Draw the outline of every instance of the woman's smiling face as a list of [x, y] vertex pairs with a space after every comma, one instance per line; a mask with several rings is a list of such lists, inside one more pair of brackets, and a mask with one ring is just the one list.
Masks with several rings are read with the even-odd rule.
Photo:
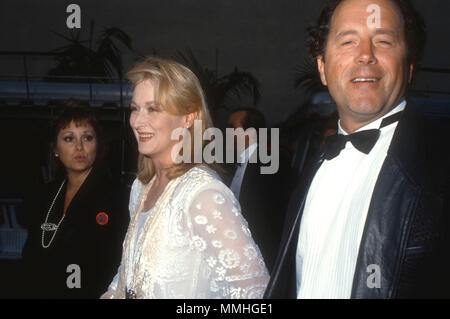
[[182, 115], [173, 115], [163, 110], [155, 103], [154, 96], [154, 86], [151, 80], [145, 80], [136, 85], [133, 94], [133, 98], [131, 104], [130, 124], [138, 143], [138, 148], [140, 153], [169, 165], [173, 162], [171, 158], [171, 152], [174, 145], [180, 141], [171, 139], [173, 130], [186, 126], [186, 116]]

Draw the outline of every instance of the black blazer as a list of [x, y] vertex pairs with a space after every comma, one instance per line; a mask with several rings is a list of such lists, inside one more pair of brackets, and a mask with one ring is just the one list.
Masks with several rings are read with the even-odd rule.
[[[282, 228], [284, 221], [288, 197], [285, 189], [287, 177], [286, 171], [288, 167], [287, 161], [284, 157], [280, 157], [280, 164], [278, 172], [274, 174], [261, 174], [260, 168], [270, 164], [262, 164], [259, 160], [255, 163], [248, 163], [246, 167], [240, 190], [239, 199], [242, 213], [248, 224], [253, 238], [260, 249], [267, 267], [271, 271], [273, 267], [280, 243]], [[228, 181], [228, 186], [230, 186], [235, 170], [232, 170]], [[258, 147], [255, 152], [259, 152]]]
[[[416, 106], [408, 104], [397, 127], [374, 189], [360, 246], [353, 282], [351, 298], [417, 298], [450, 297], [450, 274], [449, 270], [450, 242], [450, 184], [449, 125], [441, 120], [429, 120], [422, 115]], [[308, 188], [321, 162], [320, 155], [312, 160], [304, 174], [302, 181], [294, 191], [289, 206], [283, 234], [282, 244], [273, 273], [265, 294], [265, 298], [296, 298], [296, 278], [295, 259], [300, 223]], [[378, 265], [381, 272], [381, 288], [368, 288], [367, 281], [370, 274], [367, 267], [373, 264]]]
[[[66, 212], [66, 216], [56, 234], [51, 246], [45, 249], [41, 246], [42, 232], [40, 226], [44, 221], [51, 203], [62, 181], [53, 182], [35, 194], [34, 199], [27, 202], [26, 211], [29, 218], [28, 233], [28, 238], [23, 251], [23, 273], [21, 277], [25, 279], [22, 283], [23, 297], [40, 298], [98, 298], [107, 288], [118, 268], [121, 257], [122, 244], [128, 223], [128, 215], [125, 203], [126, 195], [118, 183], [114, 183], [104, 172], [93, 169], [71, 202]], [[68, 288], [66, 282], [68, 277], [74, 271], [67, 273], [67, 267], [71, 264], [79, 265], [81, 272], [81, 288]], [[66, 188], [64, 185], [51, 212], [49, 221], [58, 223], [62, 215]], [[98, 214], [103, 212], [109, 217], [106, 224], [102, 225], [106, 220], [97, 220]], [[52, 233], [46, 233], [45, 244], [49, 242]]]

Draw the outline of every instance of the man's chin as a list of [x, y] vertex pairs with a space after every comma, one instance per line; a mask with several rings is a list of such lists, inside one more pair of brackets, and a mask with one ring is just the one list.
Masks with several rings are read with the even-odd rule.
[[383, 104], [378, 101], [368, 100], [364, 100], [362, 101], [358, 101], [353, 103], [349, 105], [348, 109], [356, 116], [366, 117], [368, 118], [375, 117], [383, 113], [383, 108], [384, 110]]

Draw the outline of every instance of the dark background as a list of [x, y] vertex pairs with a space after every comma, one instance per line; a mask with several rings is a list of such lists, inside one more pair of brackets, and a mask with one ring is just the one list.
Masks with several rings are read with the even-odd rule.
[[[306, 91], [294, 87], [299, 68], [307, 58], [305, 29], [315, 21], [324, 1], [310, 0], [80, 0], [74, 1], [50, 0], [1, 0], [0, 5], [0, 52], [48, 52], [67, 44], [56, 32], [68, 36], [66, 7], [73, 2], [81, 6], [81, 38], [89, 38], [89, 24], [95, 21], [94, 38], [106, 27], [118, 27], [132, 38], [133, 52], [123, 49], [123, 71], [127, 71], [139, 56], [154, 54], [170, 58], [179, 51], [191, 50], [203, 67], [213, 71], [220, 76], [230, 73], [237, 66], [241, 71], [250, 72], [260, 83], [261, 98], [255, 106], [248, 96], [229, 104], [227, 110], [221, 109], [216, 116], [217, 124], [222, 126], [230, 109], [241, 106], [258, 107], [265, 115], [269, 126], [280, 127], [291, 125], [309, 97]], [[44, 180], [48, 173], [49, 154], [48, 142], [53, 120], [59, 106], [48, 107], [30, 104], [14, 105], [0, 99], [0, 195], [4, 197], [23, 198], [28, 190]], [[450, 30], [450, 0], [413, 0], [427, 25], [428, 39], [422, 66], [429, 71], [417, 74], [414, 89], [417, 95], [429, 97], [448, 107], [450, 99], [450, 43], [448, 34]], [[107, 157], [111, 172], [114, 176], [132, 178], [136, 156], [126, 119], [122, 110], [113, 107], [97, 109], [104, 130], [108, 149]], [[21, 54], [0, 54], [0, 77], [24, 76], [24, 60]], [[43, 76], [56, 65], [53, 56], [32, 55], [27, 57], [26, 67], [29, 76]]]
[[[52, 30], [68, 35], [66, 7], [71, 3], [80, 4], [82, 34], [87, 38], [90, 21], [94, 19], [96, 34], [105, 26], [120, 28], [132, 37], [135, 53], [124, 52], [124, 67], [126, 71], [132, 64], [137, 54], [149, 55], [155, 52], [168, 58], [179, 50], [191, 49], [201, 63], [210, 69], [216, 69], [217, 62], [219, 74], [229, 73], [236, 65], [239, 69], [252, 73], [261, 83], [261, 100], [258, 106], [265, 113], [270, 125], [275, 125], [288, 118], [304, 100], [303, 91], [294, 89], [295, 70], [307, 57], [305, 45], [305, 29], [316, 19], [324, 1], [318, 0], [87, 0], [70, 1], [39, 0], [1, 0], [0, 5], [0, 51], [49, 51], [65, 44]], [[414, 0], [413, 2], [426, 21], [428, 29], [428, 41], [423, 62], [424, 67], [450, 68], [448, 54], [450, 50], [449, 32], [450, 28], [450, 0]], [[420, 89], [448, 89], [449, 78], [424, 74], [417, 84]], [[2, 57], [0, 61], [0, 74], [23, 73], [22, 60], [12, 57]], [[52, 58], [41, 58], [30, 59], [29, 68], [30, 73], [43, 74], [54, 64]], [[239, 104], [250, 105], [251, 101], [242, 100]], [[216, 50], [218, 50], [218, 57], [216, 62]]]
[[[81, 39], [88, 39], [91, 20], [95, 23], [93, 38], [98, 36], [104, 27], [118, 27], [132, 37], [133, 53], [119, 46], [123, 53], [123, 71], [127, 71], [140, 55], [156, 54], [170, 58], [179, 51], [191, 50], [201, 64], [220, 76], [229, 73], [236, 67], [243, 71], [252, 73], [260, 83], [261, 100], [255, 106], [247, 96], [228, 107], [251, 106], [259, 108], [265, 115], [270, 126], [282, 126], [282, 122], [291, 119], [308, 97], [304, 91], [293, 86], [299, 66], [307, 59], [304, 30], [316, 20], [324, 1], [315, 0], [93, 0], [65, 1], [45, 0], [1, 0], [0, 5], [0, 51], [47, 52], [68, 44], [54, 32], [66, 35], [70, 34], [65, 22], [68, 16], [66, 9], [69, 4], [76, 3], [81, 7]], [[15, 185], [26, 183], [28, 174], [42, 176], [41, 166], [48, 162], [47, 145], [49, 130], [51, 126], [49, 111], [29, 108], [23, 117], [23, 112], [11, 114], [11, 108], [0, 107], [0, 132], [2, 149], [0, 177], [5, 182], [0, 184], [0, 191], [19, 192], [24, 187]], [[448, 33], [450, 29], [450, 0], [413, 0], [414, 4], [425, 20], [428, 30], [428, 39], [422, 66], [447, 71], [443, 72], [421, 72], [416, 78], [415, 89], [431, 95], [431, 91], [448, 92], [450, 62], [448, 55], [450, 48]], [[122, 151], [121, 139], [127, 132], [118, 114], [111, 114], [113, 120], [104, 122], [112, 158], [120, 158]], [[56, 64], [53, 56], [27, 56], [27, 72], [31, 75], [44, 75]], [[0, 76], [24, 75], [24, 63], [21, 56], [1, 55], [0, 60]], [[221, 109], [217, 115], [217, 125], [223, 125], [228, 110]], [[132, 163], [134, 159], [128, 151], [125, 162]], [[132, 164], [110, 163], [115, 168]], [[432, 97], [449, 98], [448, 94]]]

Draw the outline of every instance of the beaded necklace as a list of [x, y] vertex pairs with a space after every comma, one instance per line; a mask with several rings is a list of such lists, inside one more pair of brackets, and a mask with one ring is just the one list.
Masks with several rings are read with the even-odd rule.
[[[51, 211], [57, 198], [58, 198], [60, 192], [64, 185], [66, 181], [66, 179], [65, 178], [58, 190], [51, 204], [46, 216], [45, 223], [41, 224], [42, 234], [42, 238], [41, 243], [43, 248], [48, 248], [51, 244], [62, 221], [64, 220], [65, 215], [64, 213], [62, 217], [57, 225], [53, 223], [48, 223], [48, 219]], [[45, 232], [47, 231], [54, 231], [54, 232], [48, 244], [46, 245], [45, 246], [44, 240]]]

